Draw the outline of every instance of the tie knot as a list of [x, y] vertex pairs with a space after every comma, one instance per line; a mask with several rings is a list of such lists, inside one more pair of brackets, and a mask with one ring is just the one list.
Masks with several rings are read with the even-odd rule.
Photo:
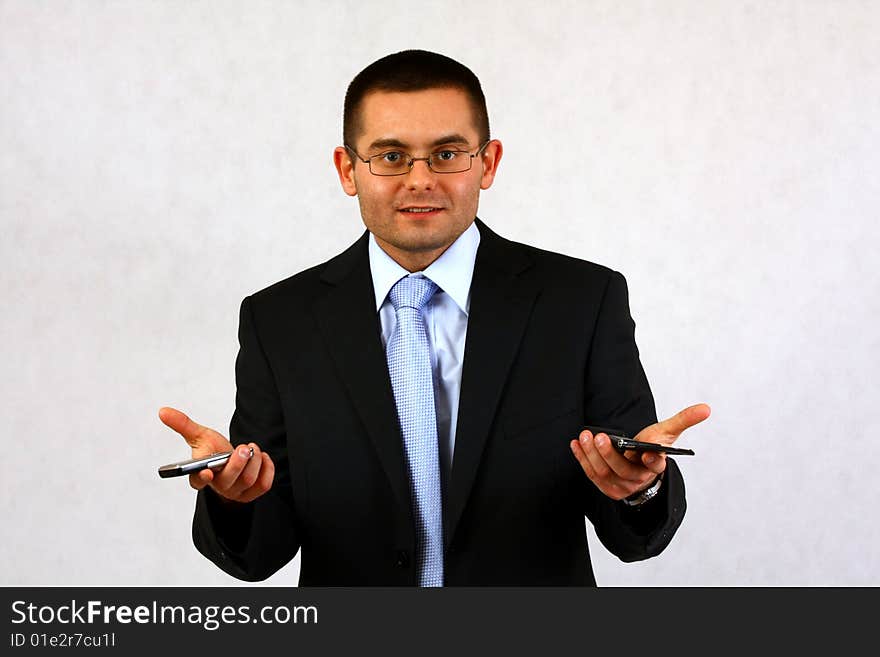
[[389, 293], [389, 298], [396, 313], [400, 308], [407, 307], [413, 308], [419, 312], [439, 287], [428, 278], [407, 276], [399, 280], [391, 289]]

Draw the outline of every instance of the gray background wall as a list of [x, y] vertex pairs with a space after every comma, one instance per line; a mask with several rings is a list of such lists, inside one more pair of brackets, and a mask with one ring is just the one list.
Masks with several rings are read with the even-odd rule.
[[[502, 235], [612, 266], [627, 275], [638, 341], [661, 418], [697, 401], [710, 403], [714, 415], [680, 440], [698, 456], [679, 459], [689, 489], [689, 514], [672, 544], [660, 557], [638, 564], [620, 564], [590, 535], [597, 578], [601, 585], [879, 585], [877, 456], [878, 270], [876, 263], [880, 129], [880, 4], [854, 1], [484, 2], [132, 2], [0, 1], [0, 203], [2, 414], [0, 585], [214, 585], [237, 584], [198, 554], [189, 540], [193, 493], [184, 480], [159, 480], [155, 467], [189, 455], [183, 441], [157, 421], [158, 407], [171, 404], [225, 433], [233, 406], [238, 304], [244, 295], [339, 252], [363, 230], [355, 201], [341, 193], [330, 160], [340, 139], [341, 103], [347, 83], [364, 65], [389, 52], [414, 47], [437, 50], [463, 61], [480, 76], [488, 99], [493, 133], [507, 148], [496, 183], [482, 198], [480, 215]], [[298, 558], [265, 583], [295, 584]]]

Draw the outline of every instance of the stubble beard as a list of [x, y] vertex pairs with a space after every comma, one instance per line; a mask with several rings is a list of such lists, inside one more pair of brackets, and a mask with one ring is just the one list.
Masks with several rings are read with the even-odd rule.
[[[364, 224], [378, 238], [396, 249], [408, 253], [427, 253], [447, 248], [470, 224], [457, 219], [453, 225], [446, 222], [431, 224], [426, 222], [422, 225], [416, 220], [409, 225], [401, 225], [394, 210], [387, 210], [383, 212], [373, 212], [373, 209], [361, 203], [361, 213]], [[443, 212], [451, 212], [447, 209]]]

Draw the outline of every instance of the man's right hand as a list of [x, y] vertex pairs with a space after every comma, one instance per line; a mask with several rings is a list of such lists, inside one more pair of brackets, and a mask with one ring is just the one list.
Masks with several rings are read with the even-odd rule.
[[[272, 486], [275, 471], [274, 464], [268, 454], [262, 452], [255, 443], [242, 444], [233, 449], [232, 444], [221, 434], [192, 420], [184, 413], [174, 408], [164, 407], [159, 409], [159, 418], [166, 425], [181, 435], [192, 449], [192, 458], [204, 457], [216, 452], [234, 451], [222, 469], [215, 471], [207, 468], [189, 475], [190, 485], [198, 491], [208, 485], [219, 495], [226, 500], [244, 503], [252, 501], [267, 492]], [[253, 457], [249, 454], [253, 448]]]

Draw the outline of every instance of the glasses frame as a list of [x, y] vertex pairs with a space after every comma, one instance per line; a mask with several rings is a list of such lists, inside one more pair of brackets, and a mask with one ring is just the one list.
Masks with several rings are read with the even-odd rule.
[[[368, 169], [372, 175], [383, 177], [391, 177], [405, 175], [411, 172], [416, 161], [425, 161], [429, 169], [434, 173], [444, 175], [462, 173], [468, 171], [472, 168], [474, 158], [478, 157], [491, 141], [490, 138], [473, 153], [456, 149], [445, 149], [430, 154], [426, 157], [410, 157], [408, 153], [404, 153], [393, 149], [389, 149], [366, 159], [360, 156], [357, 151], [347, 144], [343, 146], [359, 160], [368, 165]], [[450, 151], [460, 153], [465, 153], [469, 156], [467, 169], [451, 172], [438, 171], [433, 168], [431, 163], [434, 156], [441, 152]], [[407, 169], [398, 173], [377, 173], [373, 171], [371, 161], [392, 151], [396, 152], [400, 152], [410, 158], [407, 163]]]

